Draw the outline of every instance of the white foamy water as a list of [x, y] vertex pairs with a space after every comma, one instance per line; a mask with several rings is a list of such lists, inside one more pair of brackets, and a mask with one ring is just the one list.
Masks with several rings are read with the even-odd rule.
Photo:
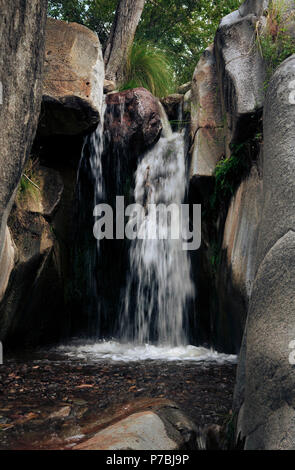
[[137, 345], [130, 343], [121, 343], [114, 341], [102, 341], [93, 343], [77, 344], [73, 343], [68, 345], [59, 346], [56, 351], [65, 355], [70, 358], [89, 360], [96, 362], [102, 361], [123, 362], [152, 361], [179, 362], [183, 361], [204, 363], [208, 362], [222, 364], [230, 363], [235, 364], [237, 361], [237, 356], [224, 354], [202, 347], [198, 347], [190, 345], [186, 346], [177, 346], [173, 347], [169, 346], [153, 345], [148, 344], [142, 345]]
[[[140, 344], [150, 343], [156, 340], [160, 344], [171, 344], [179, 346], [187, 343], [186, 329], [187, 323], [187, 304], [195, 297], [195, 290], [191, 275], [191, 268], [188, 253], [183, 250], [181, 238], [175, 239], [166, 235], [167, 225], [167, 207], [172, 203], [179, 209], [185, 195], [186, 185], [186, 179], [183, 135], [179, 133], [171, 134], [168, 127], [165, 132], [168, 137], [162, 137], [154, 147], [146, 153], [138, 166], [136, 173], [135, 202], [145, 208], [145, 215], [139, 222], [138, 239], [132, 241], [129, 253], [130, 271], [124, 298], [122, 315], [120, 321], [120, 338], [127, 342], [131, 340]], [[175, 222], [170, 222], [170, 227], [175, 228]], [[159, 235], [153, 239], [150, 235], [155, 233]], [[143, 349], [142, 354], [151, 354]]]

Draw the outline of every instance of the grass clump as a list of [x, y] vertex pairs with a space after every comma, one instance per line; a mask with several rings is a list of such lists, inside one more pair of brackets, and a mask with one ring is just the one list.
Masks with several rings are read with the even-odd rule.
[[34, 158], [30, 158], [25, 168], [20, 181], [18, 191], [18, 197], [22, 199], [26, 198], [31, 197], [36, 200], [38, 200], [40, 191], [38, 184], [38, 180], [36, 172], [38, 165], [38, 159]]
[[172, 67], [166, 55], [156, 47], [145, 43], [134, 43], [129, 54], [129, 56], [126, 67], [125, 79], [125, 83], [121, 86], [120, 91], [138, 87], [143, 87], [147, 89], [155, 96], [161, 98], [168, 95], [174, 91], [174, 80], [175, 80]]
[[288, 6], [286, 0], [272, 0], [267, 11], [266, 22], [265, 26], [261, 22], [257, 23], [256, 31], [257, 45], [266, 65], [266, 74], [265, 89], [267, 89], [271, 77], [279, 65], [290, 56], [295, 53], [295, 39], [290, 34], [288, 30], [288, 24], [295, 20], [295, 12], [288, 12], [287, 8]]

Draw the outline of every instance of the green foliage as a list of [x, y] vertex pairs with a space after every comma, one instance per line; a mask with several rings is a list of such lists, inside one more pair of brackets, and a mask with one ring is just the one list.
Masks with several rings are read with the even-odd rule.
[[160, 98], [174, 91], [172, 87], [174, 81], [173, 70], [165, 54], [155, 47], [148, 44], [140, 43], [134, 43], [129, 55], [129, 58], [126, 69], [126, 80], [120, 89], [122, 90], [139, 87], [143, 87], [149, 90], [154, 95]]
[[[213, 41], [215, 33], [221, 18], [239, 7], [242, 0], [146, 0], [144, 11], [136, 35], [136, 42], [154, 45], [170, 58], [178, 85], [191, 80], [193, 72], [203, 50]], [[68, 21], [75, 21], [85, 25], [97, 32], [101, 42], [105, 45], [110, 32], [118, 0], [49, 0], [49, 8], [48, 12], [50, 16]]]
[[238, 8], [242, 0], [147, 0], [141, 21], [137, 31], [137, 38], [154, 44], [162, 50], [169, 54], [174, 65], [174, 69], [178, 80], [178, 84], [184, 83], [191, 80], [194, 70], [201, 55], [205, 48], [212, 43], [221, 18]]
[[215, 168], [215, 189], [210, 202], [212, 208], [216, 207], [218, 201], [228, 201], [234, 194], [242, 178], [249, 169], [249, 160], [245, 156], [243, 151], [245, 143], [242, 143], [233, 147], [231, 156], [220, 161]]
[[218, 241], [213, 241], [211, 245], [211, 256], [210, 260], [213, 273], [216, 273], [217, 269], [220, 264], [221, 260], [221, 254], [220, 245], [216, 242]]
[[270, 79], [277, 67], [286, 59], [295, 52], [295, 39], [291, 37], [286, 26], [290, 21], [294, 20], [294, 12], [288, 14], [286, 10], [287, 5], [285, 0], [273, 0], [270, 5], [267, 13], [266, 26], [260, 25], [257, 26], [256, 34], [258, 47], [265, 61], [266, 67], [266, 77], [265, 88], [267, 88]]
[[38, 179], [36, 175], [36, 168], [38, 164], [37, 160], [33, 158], [30, 158], [26, 166], [21, 178], [18, 189], [18, 197], [21, 199], [31, 197], [33, 198], [38, 201], [40, 190], [38, 187]]

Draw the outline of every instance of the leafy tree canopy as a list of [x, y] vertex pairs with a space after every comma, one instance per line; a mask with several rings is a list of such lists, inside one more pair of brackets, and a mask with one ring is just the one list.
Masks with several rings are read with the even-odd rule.
[[[146, 0], [146, 4], [136, 35], [136, 41], [145, 42], [160, 48], [170, 58], [179, 84], [190, 80], [194, 69], [203, 50], [213, 41], [214, 35], [221, 18], [239, 7], [241, 0]], [[106, 43], [114, 17], [118, 0], [49, 0], [49, 15], [53, 17], [83, 24], [96, 31], [103, 45]]]

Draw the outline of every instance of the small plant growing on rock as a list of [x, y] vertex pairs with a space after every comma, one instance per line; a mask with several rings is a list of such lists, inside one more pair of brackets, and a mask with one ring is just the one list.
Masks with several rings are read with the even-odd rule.
[[40, 189], [37, 183], [38, 183], [36, 173], [36, 169], [38, 165], [38, 160], [32, 156], [28, 161], [21, 178], [19, 185], [18, 192], [18, 196], [20, 199], [30, 197], [35, 198], [33, 199], [38, 199], [39, 195]]
[[271, 77], [278, 66], [286, 59], [295, 52], [295, 37], [293, 37], [290, 31], [290, 24], [295, 21], [295, 11], [288, 12], [288, 6], [285, 0], [272, 0], [267, 13], [266, 19], [257, 23], [256, 28], [257, 45], [266, 65], [266, 75], [265, 88], [266, 90]]

